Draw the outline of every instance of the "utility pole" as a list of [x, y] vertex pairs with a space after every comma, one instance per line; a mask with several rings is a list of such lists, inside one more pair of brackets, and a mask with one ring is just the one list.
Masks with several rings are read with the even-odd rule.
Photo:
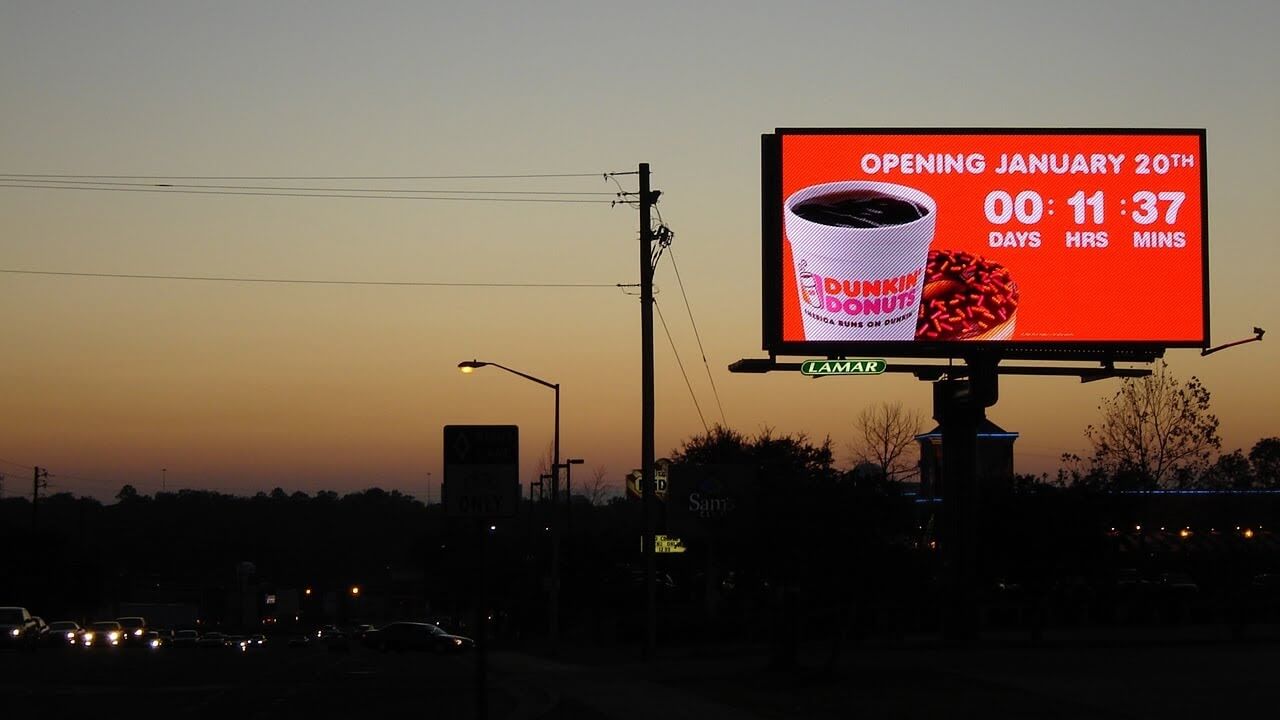
[[39, 494], [42, 487], [47, 487], [47, 480], [48, 474], [47, 469], [43, 469], [39, 467], [33, 467], [33, 489], [32, 512], [32, 530], [35, 531], [37, 527]]
[[652, 661], [656, 646], [656, 603], [654, 539], [655, 512], [654, 422], [653, 287], [653, 274], [651, 208], [657, 196], [650, 191], [650, 171], [648, 163], [639, 163], [640, 267], [642, 354], [642, 485], [643, 547], [645, 574], [645, 631], [643, 651], [643, 660]]

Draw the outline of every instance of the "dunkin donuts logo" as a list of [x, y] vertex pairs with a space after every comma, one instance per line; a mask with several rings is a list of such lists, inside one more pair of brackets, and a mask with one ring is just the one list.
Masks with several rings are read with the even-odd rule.
[[850, 316], [873, 315], [915, 308], [918, 304], [918, 289], [920, 285], [922, 270], [885, 279], [849, 279], [826, 277], [802, 269], [800, 276], [800, 288], [803, 301], [812, 308], [832, 313], [842, 313]]

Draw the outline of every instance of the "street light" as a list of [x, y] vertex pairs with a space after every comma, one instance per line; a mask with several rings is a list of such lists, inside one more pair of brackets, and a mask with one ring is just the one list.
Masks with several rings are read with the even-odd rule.
[[552, 498], [553, 516], [551, 524], [552, 544], [550, 596], [549, 601], [549, 638], [553, 648], [558, 641], [560, 565], [559, 559], [560, 529], [554, 514], [558, 499], [558, 474], [560, 462], [560, 386], [498, 363], [474, 360], [458, 362], [458, 367], [463, 374], [470, 374], [480, 367], [492, 366], [554, 390], [554, 425], [552, 471]]

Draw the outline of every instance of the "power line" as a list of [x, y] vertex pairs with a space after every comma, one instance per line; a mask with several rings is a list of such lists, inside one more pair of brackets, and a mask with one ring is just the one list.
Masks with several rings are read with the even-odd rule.
[[33, 469], [33, 466], [23, 464], [0, 458], [0, 463], [29, 470]]
[[[270, 197], [372, 199], [502, 202], [575, 204], [596, 204], [613, 205], [616, 201], [567, 198], [470, 197], [462, 196], [400, 195], [363, 194], [318, 192], [312, 193], [223, 190], [194, 190], [159, 187], [110, 187], [60, 186], [25, 184], [0, 184], [0, 188], [10, 188], [71, 191], [126, 192], [173, 194], [247, 196]], [[432, 191], [422, 190], [426, 194]]]
[[191, 276], [118, 273], [53, 271], [0, 268], [0, 273], [30, 275], [154, 280], [286, 284], [427, 287], [496, 288], [619, 288], [625, 285], [617, 283], [541, 283], [485, 282], [413, 281], [379, 281], [236, 277], [224, 276]]
[[166, 179], [183, 180], [452, 180], [475, 179], [533, 179], [594, 177], [635, 174], [630, 172], [607, 173], [592, 172], [588, 173], [544, 173], [510, 174], [448, 175], [392, 175], [370, 176], [346, 175], [300, 175], [282, 176], [260, 175], [227, 176], [213, 175], [108, 175], [7, 173], [0, 173], [0, 177], [8, 177], [30, 179], [44, 178], [89, 180], [98, 179], [121, 180], [162, 180]]
[[701, 355], [722, 420], [723, 426], [728, 427], [723, 408], [706, 355], [692, 312], [678, 268], [674, 255], [674, 251], [669, 250], [669, 254], [678, 282]]
[[[38, 182], [42, 188], [48, 185], [48, 189], [57, 189], [65, 185], [161, 188], [179, 188], [233, 190], [252, 190], [318, 192], [364, 193], [425, 193], [447, 195], [527, 195], [616, 196], [620, 193], [605, 191], [548, 191], [526, 190], [466, 190], [427, 188], [372, 188], [245, 185], [120, 182], [64, 180], [17, 180], [0, 176], [0, 183], [23, 183]], [[0, 187], [31, 187], [27, 184], [17, 185], [0, 185]], [[78, 187], [72, 189], [107, 189], [92, 187]]]
[[691, 383], [681, 360], [673, 339], [661, 311], [656, 299], [654, 299], [653, 306], [657, 312], [662, 325], [670, 343], [679, 368], [685, 381], [695, 408], [704, 427], [704, 431], [709, 434], [709, 429], [702, 411], [694, 393]]

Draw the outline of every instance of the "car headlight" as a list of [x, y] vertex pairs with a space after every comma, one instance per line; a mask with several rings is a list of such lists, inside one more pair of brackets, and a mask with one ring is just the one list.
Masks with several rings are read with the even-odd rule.
[[67, 640], [73, 640], [76, 634], [72, 631], [68, 631], [65, 636]]
[[143, 630], [141, 629], [135, 629], [133, 633], [135, 637], [139, 637], [143, 635]]
[[86, 631], [83, 636], [83, 639], [87, 641], [91, 641], [95, 638], [95, 633], [91, 631]]
[[119, 639], [120, 633], [116, 631], [112, 631], [108, 633], [108, 637], [111, 641], [115, 642]]
[[455, 646], [462, 646], [464, 642], [460, 639], [454, 638], [453, 642]]
[[152, 639], [150, 642], [150, 647], [154, 649], [159, 648], [162, 642], [158, 639]]
[[13, 637], [17, 637], [21, 635], [21, 630], [18, 628], [14, 628], [10, 630], [10, 635]]

